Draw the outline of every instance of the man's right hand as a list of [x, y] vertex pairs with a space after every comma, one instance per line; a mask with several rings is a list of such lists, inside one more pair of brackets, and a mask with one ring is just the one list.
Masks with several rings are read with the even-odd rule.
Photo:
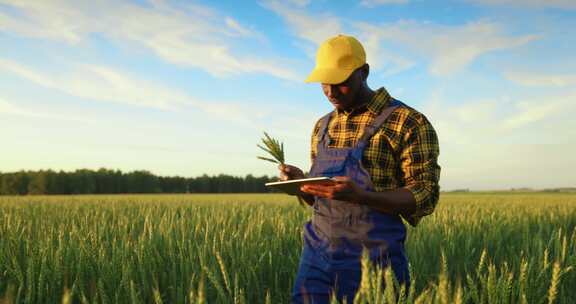
[[305, 178], [305, 176], [302, 170], [297, 167], [290, 165], [284, 164], [282, 164], [278, 167], [280, 171], [280, 180], [282, 181]]
[[[283, 181], [295, 179], [299, 179], [306, 178], [302, 170], [297, 167], [290, 165], [282, 164], [278, 167], [280, 171], [280, 180]], [[303, 199], [303, 201], [310, 206], [313, 206], [315, 198], [311, 195], [302, 192], [299, 196], [300, 203]]]

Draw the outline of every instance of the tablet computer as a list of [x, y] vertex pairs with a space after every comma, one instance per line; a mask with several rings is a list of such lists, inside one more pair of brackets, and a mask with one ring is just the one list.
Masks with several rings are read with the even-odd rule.
[[329, 177], [315, 177], [313, 178], [309, 178], [289, 180], [285, 181], [271, 182], [265, 184], [265, 186], [273, 188], [281, 191], [286, 193], [290, 195], [297, 195], [301, 193], [299, 189], [302, 185], [309, 184], [332, 184], [335, 182]]

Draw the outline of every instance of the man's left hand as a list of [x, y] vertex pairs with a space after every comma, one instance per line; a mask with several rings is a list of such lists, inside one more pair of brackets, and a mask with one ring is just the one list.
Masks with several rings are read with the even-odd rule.
[[361, 203], [365, 195], [366, 191], [359, 186], [351, 179], [345, 176], [337, 176], [332, 179], [336, 182], [333, 184], [326, 185], [320, 184], [316, 184], [304, 185], [299, 189], [303, 192], [319, 197], [356, 203]]

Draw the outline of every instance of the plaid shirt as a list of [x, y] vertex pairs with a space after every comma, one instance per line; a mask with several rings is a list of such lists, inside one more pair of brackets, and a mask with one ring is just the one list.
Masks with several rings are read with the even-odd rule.
[[[362, 163], [371, 176], [376, 191], [381, 192], [402, 187], [409, 190], [414, 196], [416, 203], [416, 209], [414, 213], [409, 215], [403, 215], [404, 219], [413, 226], [417, 225], [424, 216], [432, 213], [439, 199], [439, 187], [440, 167], [437, 163], [439, 152], [439, 146], [436, 133], [431, 124], [424, 115], [409, 107], [399, 106], [388, 118], [379, 130], [370, 139], [363, 156]], [[385, 89], [381, 87], [370, 102], [347, 113], [338, 109], [328, 125], [329, 146], [337, 148], [354, 146], [360, 137], [366, 125], [372, 122], [375, 117], [389, 104], [392, 98]], [[314, 127], [311, 144], [311, 157], [313, 162], [316, 154], [320, 124], [320, 119]]]

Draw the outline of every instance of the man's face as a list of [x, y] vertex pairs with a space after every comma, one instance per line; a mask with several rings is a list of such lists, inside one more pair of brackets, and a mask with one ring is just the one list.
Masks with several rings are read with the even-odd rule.
[[358, 69], [351, 74], [348, 79], [341, 83], [337, 84], [322, 84], [322, 88], [323, 92], [328, 99], [334, 106], [337, 110], [348, 110], [353, 108], [359, 102], [356, 97], [357, 96], [363, 82], [361, 69]]

